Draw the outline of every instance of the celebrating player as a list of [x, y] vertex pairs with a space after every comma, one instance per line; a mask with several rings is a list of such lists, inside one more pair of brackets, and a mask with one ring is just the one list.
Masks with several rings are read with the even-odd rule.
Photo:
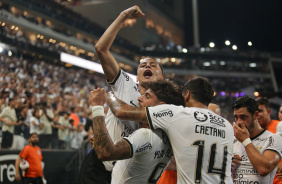
[[197, 77], [187, 81], [183, 88], [182, 93], [184, 97], [185, 107], [170, 105], [160, 105], [152, 107], [131, 107], [115, 97], [108, 98], [108, 104], [114, 114], [121, 119], [131, 120], [149, 123], [152, 130], [160, 128], [165, 131], [170, 140], [173, 150], [176, 162], [177, 170], [177, 183], [232, 183], [231, 172], [231, 162], [232, 156], [234, 131], [230, 123], [225, 119], [219, 116], [207, 108], [213, 97], [214, 92], [211, 83], [205, 78], [201, 77]]

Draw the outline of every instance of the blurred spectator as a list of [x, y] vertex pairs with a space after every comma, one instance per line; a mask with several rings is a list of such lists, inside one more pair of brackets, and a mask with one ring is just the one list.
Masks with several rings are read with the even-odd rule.
[[57, 121], [59, 121], [59, 115], [55, 115], [55, 116], [52, 122], [51, 121], [52, 131], [51, 147], [53, 149], [58, 149], [59, 147], [58, 131], [59, 129], [63, 129], [63, 125], [62, 127], [61, 124]]
[[84, 137], [88, 135], [88, 134], [84, 129], [84, 125], [82, 124], [78, 124], [77, 129], [76, 127], [76, 131], [73, 132], [73, 136], [71, 144], [71, 148], [74, 149], [78, 149], [83, 146], [82, 145], [82, 144], [84, 140]]
[[12, 148], [10, 149], [21, 150], [25, 145], [25, 139], [24, 135], [27, 128], [26, 121], [27, 114], [28, 108], [28, 106], [26, 105], [22, 105], [18, 110], [17, 115], [18, 123], [16, 126], [15, 124], [14, 133]]
[[0, 116], [0, 121], [4, 122], [3, 123], [2, 128], [2, 140], [1, 147], [2, 149], [6, 149], [11, 148], [13, 140], [14, 128], [14, 127], [17, 123], [17, 118], [15, 108], [14, 108], [16, 101], [14, 98], [10, 98], [9, 101], [9, 106], [5, 107], [1, 113]]
[[44, 102], [41, 102], [41, 113], [40, 120], [44, 125], [44, 126], [40, 132], [40, 133], [39, 137], [41, 141], [40, 142], [40, 147], [43, 148], [49, 148], [52, 138], [52, 129], [51, 122], [53, 121], [54, 115], [53, 109], [51, 109], [51, 103], [49, 100], [48, 103]]
[[44, 126], [45, 125], [41, 122], [40, 121], [40, 109], [41, 108], [37, 107], [33, 110], [32, 118], [31, 116], [30, 123], [30, 134], [34, 133], [34, 132], [38, 135], [40, 134], [40, 130], [42, 130]]
[[73, 127], [77, 127], [80, 121], [79, 117], [76, 113], [75, 110], [76, 108], [75, 107], [71, 107], [70, 109], [71, 113], [70, 116], [73, 120], [74, 122], [73, 123]]
[[64, 115], [59, 117], [59, 124], [62, 126], [61, 129], [58, 130], [59, 146], [60, 149], [66, 149], [67, 147], [67, 137], [69, 133], [69, 129], [70, 125], [69, 120], [69, 113], [65, 111], [65, 112], [61, 113]]

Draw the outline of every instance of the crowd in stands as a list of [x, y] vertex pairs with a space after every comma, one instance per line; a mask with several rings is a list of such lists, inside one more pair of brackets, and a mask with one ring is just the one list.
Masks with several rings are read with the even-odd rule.
[[97, 74], [90, 74], [87, 70], [66, 68], [39, 60], [28, 60], [1, 54], [0, 89], [1, 100], [0, 117], [4, 117], [6, 110], [10, 108], [15, 110], [17, 117], [15, 121], [7, 119], [1, 119], [2, 131], [2, 140], [8, 138], [10, 141], [11, 136], [5, 137], [7, 134], [16, 137], [11, 145], [4, 145], [1, 149], [22, 149], [27, 142], [29, 133], [36, 131], [40, 138], [40, 147], [50, 149], [77, 149], [81, 147], [83, 143], [88, 141], [92, 134], [92, 121], [88, 103], [88, 95], [91, 90], [98, 87], [102, 87], [108, 90], [108, 86], [103, 75]]

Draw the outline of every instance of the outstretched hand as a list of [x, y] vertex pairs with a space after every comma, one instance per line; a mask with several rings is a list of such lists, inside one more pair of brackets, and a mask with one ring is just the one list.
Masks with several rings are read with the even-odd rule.
[[89, 101], [90, 105], [94, 106], [99, 105], [103, 106], [106, 103], [107, 99], [107, 94], [105, 89], [103, 87], [102, 89], [98, 88], [90, 92], [89, 99]]
[[144, 17], [145, 15], [137, 5], [134, 6], [129, 8], [123, 11], [123, 13], [125, 13], [128, 19], [136, 19]]

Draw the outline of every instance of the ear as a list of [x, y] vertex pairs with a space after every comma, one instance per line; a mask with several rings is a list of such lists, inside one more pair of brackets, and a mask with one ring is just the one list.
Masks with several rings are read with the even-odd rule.
[[258, 119], [259, 115], [259, 112], [257, 111], [255, 111], [254, 115], [254, 119]]
[[188, 102], [190, 98], [190, 93], [188, 89], [185, 93], [184, 98], [184, 102], [187, 103]]
[[271, 113], [271, 109], [269, 108], [268, 107], [267, 112], [270, 116]]

